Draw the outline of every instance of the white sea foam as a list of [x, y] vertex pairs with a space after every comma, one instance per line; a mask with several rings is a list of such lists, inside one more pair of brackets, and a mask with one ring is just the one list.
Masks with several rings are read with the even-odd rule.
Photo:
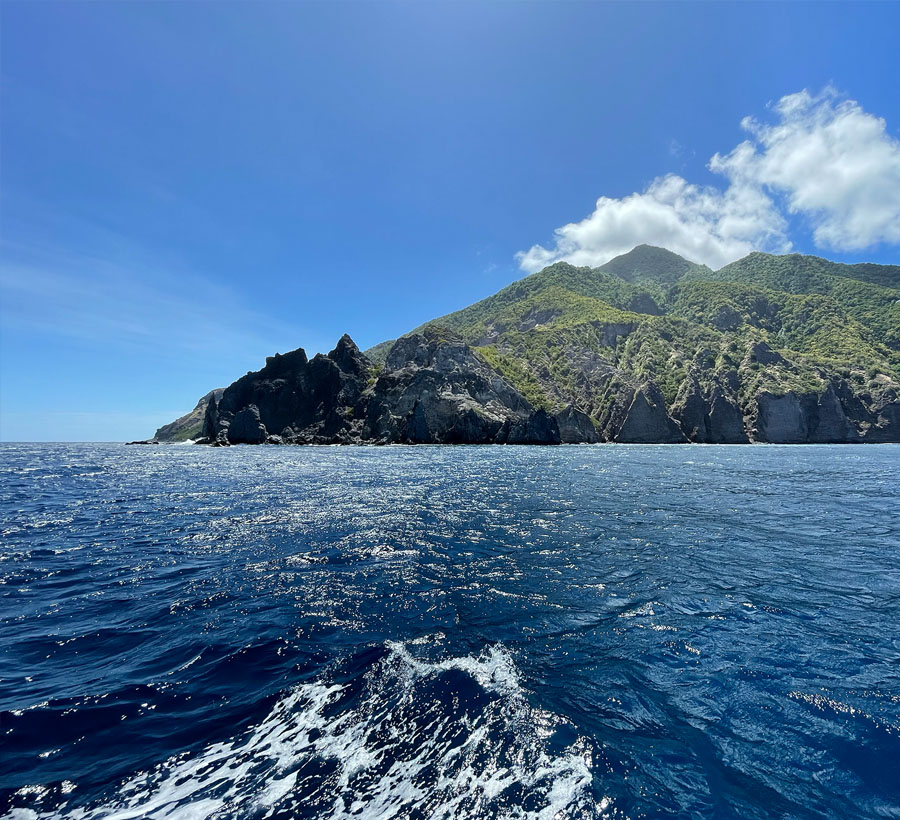
[[[261, 722], [236, 738], [211, 745], [197, 755], [179, 755], [124, 782], [110, 798], [86, 808], [61, 808], [18, 815], [39, 820], [136, 820], [141, 817], [174, 820], [266, 816], [302, 807], [322, 818], [372, 820], [407, 817], [414, 812], [433, 820], [478, 817], [554, 820], [611, 816], [614, 810], [606, 797], [597, 804], [591, 796], [591, 753], [582, 739], [562, 751], [550, 750], [547, 739], [562, 722], [557, 716], [530, 705], [511, 654], [498, 645], [477, 655], [427, 661], [415, 657], [405, 643], [388, 643], [388, 654], [367, 673], [362, 691], [349, 698], [349, 687], [322, 680], [298, 685], [279, 700]], [[453, 688], [460, 680], [438, 680], [451, 670], [463, 673], [481, 688]]]

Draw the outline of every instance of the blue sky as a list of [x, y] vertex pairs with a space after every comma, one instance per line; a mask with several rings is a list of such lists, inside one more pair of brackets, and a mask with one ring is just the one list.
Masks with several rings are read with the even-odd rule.
[[900, 4], [402, 3], [4, 2], [2, 11], [2, 263], [0, 267], [0, 437], [6, 440], [118, 440], [143, 436], [192, 407], [201, 394], [261, 365], [266, 355], [299, 347], [325, 352], [346, 331], [364, 348], [477, 300], [557, 257], [596, 264], [639, 240], [664, 244], [715, 266], [751, 247], [816, 253], [843, 261], [900, 262], [900, 211], [897, 207]]

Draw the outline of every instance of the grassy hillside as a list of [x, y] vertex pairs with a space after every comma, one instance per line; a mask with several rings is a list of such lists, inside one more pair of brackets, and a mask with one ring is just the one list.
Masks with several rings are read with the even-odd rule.
[[223, 388], [218, 388], [202, 396], [192, 411], [170, 423], [159, 428], [153, 436], [157, 441], [168, 443], [178, 443], [198, 439], [201, 435], [204, 415], [209, 401], [213, 396], [219, 401], [223, 392]]

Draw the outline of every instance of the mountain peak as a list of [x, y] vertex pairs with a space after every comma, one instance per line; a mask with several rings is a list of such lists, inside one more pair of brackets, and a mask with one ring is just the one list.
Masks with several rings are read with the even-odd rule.
[[600, 267], [599, 270], [616, 275], [630, 282], [672, 283], [691, 270], [704, 268], [665, 248], [645, 244], [641, 244], [624, 254], [615, 257]]

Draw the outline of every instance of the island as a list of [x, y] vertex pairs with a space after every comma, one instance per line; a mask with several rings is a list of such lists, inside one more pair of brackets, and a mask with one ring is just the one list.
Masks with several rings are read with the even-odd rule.
[[302, 348], [266, 359], [265, 366], [203, 396], [192, 412], [157, 431], [154, 441], [191, 441], [219, 446], [238, 444], [547, 444], [616, 442], [629, 443], [863, 443], [900, 441], [900, 266], [838, 263], [812, 256], [753, 253], [715, 272], [664, 249], [642, 245], [596, 269], [556, 263], [462, 310], [427, 323], [400, 338], [363, 351], [345, 334], [330, 353], [308, 357]]

